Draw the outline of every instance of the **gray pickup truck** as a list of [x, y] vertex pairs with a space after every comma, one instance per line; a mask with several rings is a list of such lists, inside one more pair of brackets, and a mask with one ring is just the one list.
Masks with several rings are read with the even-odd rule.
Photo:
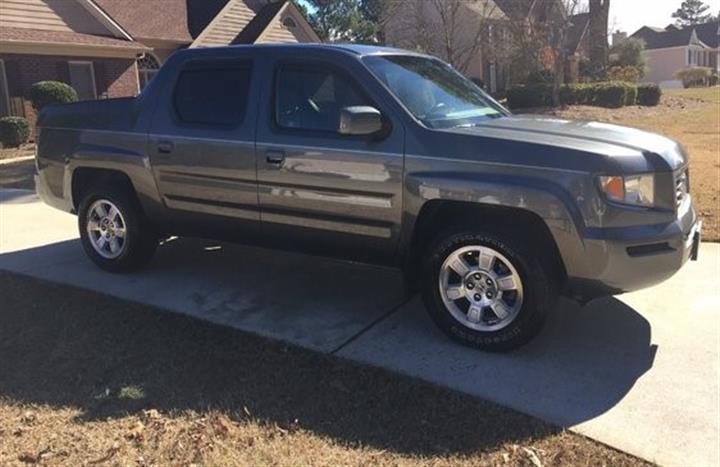
[[174, 54], [139, 97], [83, 102], [45, 108], [38, 119], [37, 191], [47, 204], [77, 214], [84, 252], [101, 268], [114, 272], [131, 270], [148, 263], [161, 238], [172, 235], [195, 236], [283, 248], [401, 267], [409, 285], [422, 293], [428, 311], [439, 327], [460, 342], [490, 351], [518, 347], [536, 334], [559, 293], [583, 300], [640, 289], [664, 281], [698, 253], [700, 226], [689, 194], [688, 155], [678, 143], [656, 134], [607, 124], [530, 116], [514, 116], [448, 65], [432, 57], [390, 48], [337, 45], [267, 45], [185, 50]]

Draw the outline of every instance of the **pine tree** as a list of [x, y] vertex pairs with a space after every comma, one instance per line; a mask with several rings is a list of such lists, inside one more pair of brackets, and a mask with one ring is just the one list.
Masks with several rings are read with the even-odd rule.
[[347, 42], [373, 44], [381, 41], [381, 30], [379, 22], [379, 16], [381, 9], [381, 0], [306, 0], [311, 8], [308, 9], [310, 22], [323, 40], [335, 42]]
[[711, 21], [714, 19], [713, 15], [707, 12], [711, 8], [700, 0], [684, 0], [679, 8], [671, 16], [676, 19], [675, 24], [679, 27], [684, 27], [703, 23]]

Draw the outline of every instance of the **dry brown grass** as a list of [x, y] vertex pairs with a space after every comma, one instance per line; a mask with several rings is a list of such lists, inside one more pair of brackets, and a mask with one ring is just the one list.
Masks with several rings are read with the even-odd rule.
[[535, 460], [549, 466], [644, 465], [642, 461], [543, 422], [502, 407], [392, 373], [292, 347], [183, 316], [89, 292], [0, 272], [0, 465], [127, 465], [352, 466], [483, 466], [488, 465], [533, 466]]
[[672, 137], [684, 145], [690, 154], [691, 160], [690, 169], [691, 189], [697, 209], [704, 222], [703, 239], [709, 241], [720, 241], [720, 87], [666, 91], [659, 106], [655, 107], [641, 107], [635, 106], [618, 109], [607, 109], [583, 106], [575, 106], [551, 113], [568, 118], [577, 118], [602, 121], [645, 129]]

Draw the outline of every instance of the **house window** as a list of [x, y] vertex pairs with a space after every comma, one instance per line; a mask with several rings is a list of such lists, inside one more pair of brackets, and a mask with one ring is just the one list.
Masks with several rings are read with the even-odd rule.
[[10, 115], [9, 98], [7, 77], [3, 60], [0, 60], [0, 117]]
[[97, 97], [95, 82], [94, 70], [92, 62], [78, 62], [72, 61], [68, 63], [69, 68], [70, 84], [78, 94], [79, 100], [89, 100], [96, 99]]
[[144, 89], [149, 82], [153, 79], [158, 72], [160, 67], [157, 59], [152, 55], [147, 53], [137, 61], [139, 86], [140, 84], [140, 90]]
[[297, 27], [297, 25], [295, 21], [292, 17], [286, 16], [282, 21], [283, 26], [287, 27], [288, 28], [293, 28]]

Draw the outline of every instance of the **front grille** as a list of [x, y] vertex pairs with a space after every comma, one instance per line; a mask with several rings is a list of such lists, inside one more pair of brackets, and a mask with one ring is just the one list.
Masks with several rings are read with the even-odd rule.
[[675, 174], [675, 191], [676, 207], [680, 206], [687, 195], [689, 191], [689, 178], [687, 169], [683, 169]]

